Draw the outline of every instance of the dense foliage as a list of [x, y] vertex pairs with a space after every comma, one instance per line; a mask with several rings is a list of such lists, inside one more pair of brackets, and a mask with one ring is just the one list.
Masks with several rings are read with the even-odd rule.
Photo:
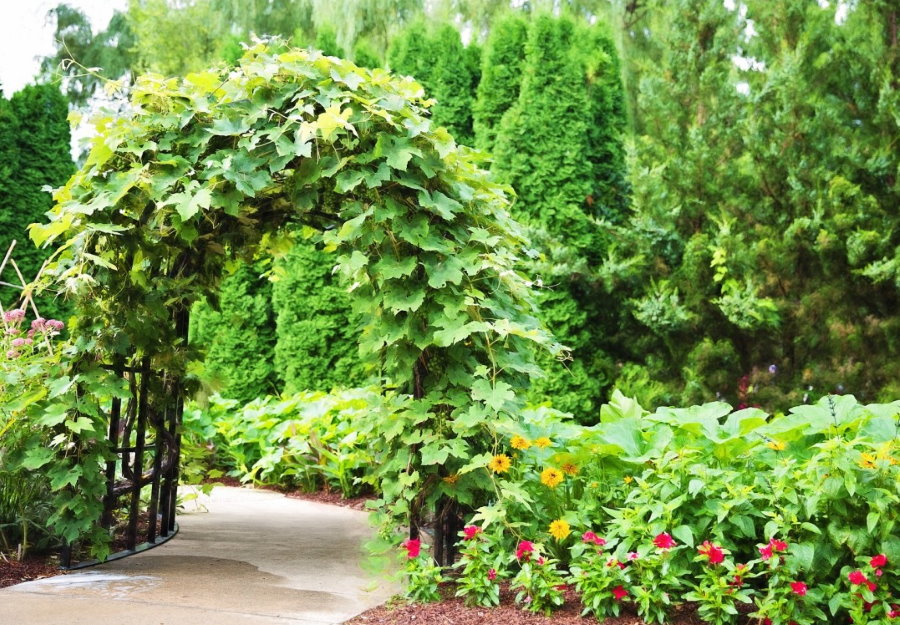
[[[740, 403], [784, 406], [845, 388], [869, 399], [894, 397], [897, 393], [897, 232], [893, 210], [899, 198], [896, 106], [899, 44], [889, 25], [897, 21], [897, 8], [880, 2], [858, 4], [839, 20], [836, 3], [828, 7], [805, 1], [746, 2], [746, 11], [732, 11], [720, 4], [685, 0], [666, 4], [666, 23], [657, 23], [648, 55], [655, 61], [643, 68], [638, 104], [645, 132], [636, 138], [630, 165], [634, 192], [631, 219], [616, 230], [617, 245], [602, 270], [608, 297], [626, 301], [630, 312], [621, 325], [620, 358], [641, 362], [648, 376], [665, 382], [671, 399], [697, 400], [722, 394]], [[751, 19], [756, 36], [746, 38]], [[743, 61], [735, 63], [735, 51], [743, 52]]]
[[622, 211], [621, 195], [625, 190], [606, 174], [615, 167], [614, 155], [621, 152], [621, 132], [625, 113], [617, 103], [621, 98], [613, 47], [602, 35], [571, 20], [542, 15], [533, 19], [529, 28], [518, 98], [502, 117], [496, 139], [493, 172], [517, 190], [516, 215], [537, 230], [535, 244], [543, 255], [529, 269], [545, 288], [541, 298], [542, 320], [572, 351], [572, 360], [564, 364], [545, 362], [550, 375], [533, 387], [532, 398], [551, 397], [555, 406], [592, 418], [609, 383], [612, 364], [603, 347], [604, 318], [612, 317], [611, 303], [600, 298], [591, 270], [604, 255], [608, 243], [596, 218], [616, 216]]
[[206, 349], [206, 367], [205, 376], [213, 386], [228, 389], [228, 395], [246, 402], [281, 389], [281, 382], [273, 366], [276, 350], [276, 340], [272, 307], [273, 291], [272, 285], [262, 274], [262, 266], [250, 264], [240, 264], [234, 273], [224, 279], [218, 293], [209, 297], [216, 304], [214, 309], [208, 301], [194, 306], [191, 315], [191, 342]]
[[272, 303], [276, 314], [276, 341], [274, 357], [275, 369], [286, 392], [291, 393], [303, 390], [327, 390], [357, 386], [366, 380], [366, 371], [359, 354], [357, 328], [360, 322], [353, 314], [351, 304], [352, 298], [332, 273], [334, 254], [326, 252], [313, 242], [299, 240], [284, 259], [276, 265], [278, 280], [274, 283]]
[[[0, 247], [4, 255], [13, 239], [17, 241], [14, 257], [26, 282], [32, 281], [49, 253], [36, 248], [28, 239], [28, 225], [44, 220], [44, 214], [52, 207], [52, 197], [44, 188], [61, 186], [68, 178], [74, 169], [70, 152], [70, 133], [67, 119], [68, 111], [66, 101], [57, 87], [50, 85], [29, 85], [13, 95], [8, 101], [0, 96]], [[59, 314], [65, 306], [48, 295], [38, 301], [40, 313], [52, 316]], [[6, 287], [0, 287], [0, 296], [7, 305], [16, 301], [21, 293]], [[21, 284], [11, 267], [6, 266], [0, 280], [14, 284]]]
[[423, 22], [416, 22], [400, 33], [394, 40], [388, 55], [389, 66], [393, 72], [414, 77], [425, 89], [427, 95], [436, 100], [432, 116], [435, 123], [446, 127], [459, 143], [470, 145], [474, 144], [474, 133], [472, 120], [474, 96], [477, 82], [457, 29], [448, 23], [429, 27]]
[[49, 223], [31, 228], [35, 243], [53, 242], [60, 246], [45, 280], [73, 295], [78, 313], [64, 348], [69, 366], [65, 391], [29, 406], [28, 417], [77, 414], [83, 425], [42, 448], [33, 468], [72, 477], [59, 487], [55, 530], [68, 540], [86, 536], [101, 550], [107, 538], [97, 524], [103, 480], [98, 468], [105, 455], [106, 415], [92, 405], [83, 408], [82, 382], [97, 381], [96, 402], [113, 392], [123, 381], [100, 366], [105, 359], [142, 357], [193, 387], [192, 351], [173, 322], [202, 297], [216, 293], [230, 260], [281, 250], [297, 223], [325, 230], [325, 243], [335, 250], [339, 274], [351, 288], [362, 326], [360, 348], [384, 386], [400, 389], [389, 418], [381, 418], [374, 448], [386, 459], [377, 470], [386, 522], [419, 523], [419, 510], [447, 494], [470, 501], [487, 485], [473, 473], [449, 490], [442, 477], [467, 465], [471, 471], [487, 462], [494, 439], [488, 425], [513, 419], [521, 402], [520, 392], [539, 371], [530, 359], [534, 342], [559, 351], [531, 314], [528, 283], [515, 271], [521, 239], [508, 211], [507, 188], [494, 183], [445, 129], [432, 127], [419, 84], [314, 52], [258, 44], [246, 52], [236, 68], [222, 66], [178, 80], [149, 75], [136, 82], [129, 116], [99, 120], [94, 145], [82, 169], [58, 192]]

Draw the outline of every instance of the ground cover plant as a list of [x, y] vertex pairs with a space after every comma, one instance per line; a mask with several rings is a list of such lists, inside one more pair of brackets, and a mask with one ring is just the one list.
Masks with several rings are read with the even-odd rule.
[[[542, 406], [523, 409], [520, 422], [501, 426], [493, 452], [452, 470], [444, 481], [449, 490], [466, 476], [489, 480], [494, 495], [471, 512], [459, 537], [460, 559], [452, 575], [457, 593], [468, 605], [493, 606], [499, 603], [501, 581], [508, 580], [522, 608], [548, 614], [562, 604], [565, 588], [575, 589], [584, 613], [604, 619], [633, 609], [646, 623], [664, 623], [684, 603], [694, 604], [702, 621], [722, 625], [750, 618], [760, 623], [822, 623], [852, 615], [856, 623], [887, 623], [898, 615], [900, 545], [895, 510], [900, 501], [900, 403], [863, 405], [850, 396], [833, 396], [771, 416], [756, 408], [735, 410], [723, 403], [648, 411], [618, 392], [602, 409], [597, 426], [583, 426], [567, 414]], [[344, 459], [361, 459], [352, 478], [357, 487], [371, 483], [369, 467], [380, 462], [384, 452], [375, 445], [384, 400], [372, 390], [344, 392], [336, 395], [310, 394], [255, 402], [242, 409], [219, 400], [209, 406], [238, 416], [206, 419], [222, 423], [211, 436], [229, 435], [235, 444], [218, 443], [232, 456], [245, 456], [241, 447], [249, 442], [256, 464], [222, 464], [246, 479], [292, 483], [297, 475], [315, 471], [323, 484]], [[430, 553], [419, 542], [402, 544], [411, 599], [436, 600], [445, 578], [437, 573]], [[347, 421], [362, 434], [327, 457], [305, 456], [306, 468], [297, 472], [297, 444], [284, 434], [300, 427], [323, 427], [323, 435], [337, 442]], [[265, 472], [266, 458], [284, 458], [284, 471]], [[260, 453], [256, 438], [265, 429], [274, 432]]]

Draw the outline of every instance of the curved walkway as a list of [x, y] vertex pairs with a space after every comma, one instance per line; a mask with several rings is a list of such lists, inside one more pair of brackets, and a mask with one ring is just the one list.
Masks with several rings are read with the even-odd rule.
[[364, 512], [287, 498], [274, 492], [216, 486], [211, 497], [202, 499], [206, 510], [180, 514], [180, 533], [169, 542], [147, 552], [71, 574], [17, 585], [0, 591], [0, 625], [329, 625], [340, 623], [384, 601], [399, 590], [395, 585], [372, 578], [360, 569], [364, 543], [372, 534]]

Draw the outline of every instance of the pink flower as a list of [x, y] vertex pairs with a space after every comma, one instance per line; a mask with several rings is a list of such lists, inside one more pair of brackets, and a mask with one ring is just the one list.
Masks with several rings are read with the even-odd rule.
[[639, 556], [637, 552], [629, 552], [627, 555], [628, 560], [631, 561], [638, 560]]
[[800, 581], [790, 582], [790, 586], [793, 593], [800, 596], [804, 596], [807, 594], [808, 586], [803, 582]]
[[619, 585], [612, 589], [612, 595], [616, 601], [620, 601], [624, 599], [624, 598], [628, 596], [628, 592], [624, 589], [622, 585]]
[[14, 309], [7, 311], [3, 314], [3, 318], [4, 322], [9, 323], [17, 323], [24, 319], [25, 315], [25, 311], [22, 309]]
[[6, 355], [8, 359], [15, 359], [19, 357], [21, 355], [15, 350], [11, 349], [6, 352]]
[[771, 558], [773, 554], [772, 546], [767, 545], [762, 547], [759, 547], [759, 551], [763, 560], [767, 560]]
[[772, 538], [769, 543], [772, 548], [776, 553], [785, 551], [789, 548], [786, 542]]
[[464, 540], [470, 540], [474, 538], [477, 534], [481, 533], [482, 529], [477, 526], [471, 525], [467, 526], [463, 529], [464, 535]]
[[517, 545], [516, 558], [519, 560], [528, 555], [532, 553], [534, 549], [533, 543], [529, 541], [522, 541]]
[[11, 341], [11, 347], [21, 347], [33, 343], [33, 340], [29, 338], [16, 338]]
[[487, 576], [488, 580], [492, 581], [496, 579], [497, 575], [497, 571], [495, 569], [491, 568], [488, 572]]
[[65, 326], [64, 322], [55, 319], [51, 319], [46, 322], [46, 326], [52, 330], [58, 332], [62, 330]]
[[851, 584], [857, 585], [861, 585], [867, 582], [868, 580], [866, 576], [859, 569], [848, 574], [848, 578]]
[[602, 538], [601, 538], [591, 531], [586, 531], [582, 536], [582, 541], [588, 543], [592, 543], [599, 546], [604, 546], [607, 542]]
[[673, 548], [676, 544], [671, 535], [664, 532], [656, 536], [653, 541], [655, 546], [660, 549], [668, 549]]
[[407, 550], [407, 558], [412, 559], [418, 557], [420, 553], [421, 547], [421, 541], [418, 539], [409, 539], [400, 544], [402, 547]]
[[866, 583], [869, 590], [873, 592], [877, 589], [877, 584], [867, 579]]
[[871, 558], [869, 564], [874, 568], [878, 568], [886, 566], [887, 562], [888, 562], [887, 558], [885, 554], [880, 554]]
[[32, 329], [38, 332], [45, 330], [46, 319], [40, 317], [33, 320], [31, 324], [31, 329]]
[[708, 541], [706, 541], [698, 547], [697, 551], [708, 558], [710, 564], [715, 565], [724, 561], [724, 553], [721, 548]]

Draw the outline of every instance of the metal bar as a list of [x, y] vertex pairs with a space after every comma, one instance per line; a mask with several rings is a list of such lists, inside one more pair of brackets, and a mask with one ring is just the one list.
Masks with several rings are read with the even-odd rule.
[[[112, 523], [116, 500], [113, 490], [115, 485], [118, 455], [107, 461], [105, 474], [107, 483], [107, 492], [104, 502], [104, 510], [101, 522], [102, 527], [109, 529]], [[109, 441], [116, 454], [123, 453], [123, 449], [118, 448], [121, 410], [121, 398], [115, 397], [112, 402], [108, 432]], [[114, 366], [113, 369], [120, 378], [122, 374], [121, 369]], [[122, 357], [117, 357], [116, 365], [123, 365]]]
[[[157, 533], [158, 511], [160, 492], [160, 488], [162, 480], [161, 472], [162, 464], [162, 458], [164, 447], [162, 443], [164, 432], [165, 416], [170, 409], [166, 406], [162, 418], [154, 420], [155, 436], [155, 450], [153, 461], [153, 472], [150, 501], [148, 508], [148, 528], [147, 541], [152, 542], [156, 539]], [[168, 387], [164, 380], [163, 387], [164, 391]]]
[[132, 488], [128, 527], [126, 535], [126, 549], [134, 550], [137, 543], [137, 528], [139, 517], [139, 509], [141, 489], [143, 485], [143, 462], [147, 415], [149, 380], [149, 369], [150, 357], [145, 355], [142, 359], [142, 369], [139, 393], [136, 438], [136, 448], [132, 469], [133, 476], [132, 481]]
[[[162, 524], [164, 535], [176, 529], [177, 492], [179, 479], [181, 436], [180, 431], [183, 418], [184, 402], [184, 396], [183, 383], [181, 379], [172, 379], [174, 406], [167, 425], [173, 447], [172, 451], [173, 459], [164, 479], [163, 488], [164, 495], [163, 499], [164, 503]], [[181, 305], [173, 314], [177, 336], [186, 344], [188, 340], [189, 318], [189, 310]]]

